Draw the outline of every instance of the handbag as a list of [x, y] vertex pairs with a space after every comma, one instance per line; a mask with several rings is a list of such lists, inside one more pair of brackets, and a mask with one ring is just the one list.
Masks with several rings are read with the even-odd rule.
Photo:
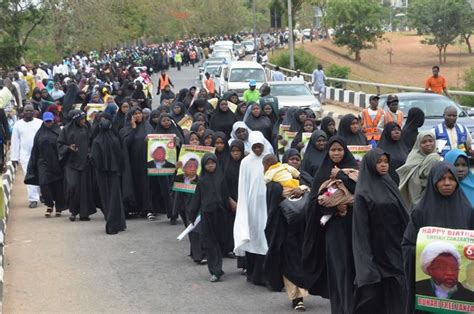
[[289, 225], [292, 225], [297, 223], [304, 219], [305, 215], [305, 207], [309, 197], [309, 193], [304, 193], [303, 195], [297, 198], [294, 198], [291, 196], [280, 203], [280, 207], [284, 217]]

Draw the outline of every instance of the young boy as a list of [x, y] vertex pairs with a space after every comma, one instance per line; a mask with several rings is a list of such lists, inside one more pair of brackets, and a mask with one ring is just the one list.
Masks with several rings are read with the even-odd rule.
[[295, 189], [301, 187], [298, 179], [300, 174], [298, 170], [291, 166], [287, 164], [283, 164], [278, 161], [275, 155], [269, 154], [264, 157], [262, 162], [263, 164], [265, 173], [264, 177], [265, 183], [274, 182], [280, 183], [283, 188], [283, 197], [287, 198], [291, 195]]

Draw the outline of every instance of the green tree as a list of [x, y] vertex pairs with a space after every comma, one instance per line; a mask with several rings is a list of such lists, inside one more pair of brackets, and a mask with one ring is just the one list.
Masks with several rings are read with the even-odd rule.
[[449, 45], [453, 44], [456, 38], [463, 32], [470, 34], [470, 32], [465, 31], [464, 23], [467, 23], [470, 15], [466, 14], [472, 10], [466, 0], [446, 0], [442, 1], [434, 0], [416, 0], [410, 4], [408, 11], [408, 16], [412, 25], [416, 27], [419, 33], [426, 35], [422, 43], [436, 46], [438, 50], [439, 63], [446, 63], [446, 50]]
[[371, 49], [376, 48], [377, 39], [381, 39], [384, 33], [381, 22], [382, 14], [382, 9], [380, 5], [380, 1], [374, 0], [353, 0], [351, 1], [341, 0], [330, 1], [324, 19], [324, 23], [335, 30], [334, 35], [334, 43], [339, 46], [345, 46], [349, 48], [350, 53], [355, 55], [355, 61], [361, 61], [361, 51], [365, 49]]
[[36, 0], [2, 0], [0, 3], [0, 63], [2, 67], [6, 67], [18, 65], [26, 50], [30, 36], [37, 26], [44, 21], [47, 10], [44, 1]]

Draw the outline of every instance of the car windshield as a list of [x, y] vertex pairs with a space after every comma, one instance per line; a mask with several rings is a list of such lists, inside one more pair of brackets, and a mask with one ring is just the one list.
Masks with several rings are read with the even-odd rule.
[[451, 106], [455, 106], [457, 109], [459, 117], [465, 117], [466, 115], [456, 104], [454, 101], [445, 97], [428, 97], [424, 98], [420, 97], [408, 99], [399, 99], [399, 108], [404, 114], [405, 118], [407, 117], [409, 109], [413, 107], [417, 107], [421, 109], [424, 113], [426, 118], [443, 118], [444, 111], [446, 107]]
[[243, 47], [239, 44], [235, 44], [234, 47], [234, 49], [240, 49]]
[[251, 80], [255, 80], [258, 82], [264, 82], [265, 80], [265, 74], [263, 69], [255, 68], [235, 68], [237, 69], [232, 69], [230, 73], [229, 82], [247, 82]]
[[214, 75], [218, 73], [219, 66], [208, 66], [205, 68], [205, 72], [206, 72], [214, 76]]
[[249, 42], [242, 42], [242, 46], [243, 45], [247, 47], [252, 47], [254, 44], [254, 42], [247, 41]]
[[312, 95], [311, 91], [308, 88], [308, 87], [302, 84], [289, 84], [287, 85], [272, 85], [271, 88], [271, 95], [274, 96], [305, 96]]
[[220, 57], [230, 59], [231, 55], [229, 52], [225, 51], [215, 51], [212, 56], [213, 57]]

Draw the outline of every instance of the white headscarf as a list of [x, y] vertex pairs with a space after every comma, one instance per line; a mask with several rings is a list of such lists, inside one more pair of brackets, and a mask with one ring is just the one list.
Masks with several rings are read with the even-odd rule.
[[[264, 148], [264, 152], [259, 156], [255, 155], [252, 150], [242, 161], [240, 168], [239, 175], [238, 198], [236, 215], [234, 227], [234, 238], [235, 246], [234, 251], [237, 256], [245, 256], [245, 252], [264, 255], [268, 252], [268, 246], [264, 231], [267, 220], [266, 193], [266, 185], [264, 179], [264, 170], [262, 162], [263, 158], [266, 154]], [[258, 131], [254, 131], [249, 134], [248, 141], [251, 147], [255, 144], [261, 144], [265, 146], [266, 141], [262, 133]]]
[[[249, 134], [246, 140], [242, 141], [244, 144], [245, 153], [246, 155], [251, 153], [250, 134], [255, 131], [253, 131], [242, 121], [238, 121], [234, 123], [232, 128], [231, 137], [228, 142], [229, 146], [231, 145], [232, 141], [237, 140], [238, 140], [238, 138], [236, 134], [236, 131], [241, 128], [246, 129], [248, 134]], [[263, 136], [264, 146], [265, 146], [264, 150], [264, 154], [272, 154], [274, 153], [273, 148], [268, 140], [266, 140]], [[261, 132], [257, 131], [259, 133], [263, 135]]]

